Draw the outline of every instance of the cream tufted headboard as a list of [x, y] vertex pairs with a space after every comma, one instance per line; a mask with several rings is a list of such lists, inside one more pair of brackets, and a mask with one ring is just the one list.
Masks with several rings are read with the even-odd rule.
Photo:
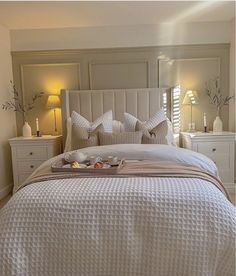
[[143, 89], [124, 89], [102, 90], [61, 90], [62, 111], [62, 115], [63, 137], [66, 137], [66, 122], [68, 117], [70, 117], [73, 110], [79, 113], [90, 121], [93, 121], [105, 112], [109, 110], [113, 110], [113, 119], [123, 121], [123, 115], [125, 111], [136, 116], [141, 120], [146, 120], [153, 116], [156, 112], [163, 104], [163, 94], [167, 89], [151, 88], [145, 88]]

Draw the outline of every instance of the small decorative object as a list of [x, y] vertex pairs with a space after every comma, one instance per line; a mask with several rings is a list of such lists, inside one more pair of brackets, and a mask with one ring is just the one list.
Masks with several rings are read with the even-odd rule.
[[32, 136], [31, 128], [26, 119], [27, 115], [28, 112], [32, 110], [35, 106], [36, 101], [43, 96], [44, 93], [42, 92], [38, 93], [33, 96], [31, 101], [28, 103], [23, 103], [22, 99], [20, 97], [19, 93], [16, 88], [16, 87], [11, 80], [10, 83], [12, 87], [12, 90], [13, 96], [12, 100], [7, 101], [3, 104], [2, 105], [2, 109], [6, 111], [8, 110], [12, 110], [15, 112], [21, 113], [23, 117], [24, 123], [24, 125], [22, 129], [22, 133], [24, 137], [28, 137]]
[[219, 81], [219, 77], [214, 78], [216, 79], [212, 79], [207, 82], [206, 83], [206, 92], [208, 96], [210, 99], [210, 103], [215, 105], [217, 109], [217, 114], [213, 124], [213, 132], [222, 132], [223, 128], [223, 124], [221, 119], [220, 116], [221, 108], [225, 105], [229, 105], [230, 100], [234, 97], [232, 96], [225, 96], [225, 97], [221, 94], [220, 89]]
[[60, 97], [57, 95], [49, 95], [48, 97], [47, 104], [47, 108], [55, 110], [54, 111], [54, 134], [57, 135], [58, 133], [57, 126], [56, 109], [59, 108], [60, 108]]
[[36, 135], [37, 137], [41, 137], [41, 133], [39, 129], [39, 121], [37, 117], [36, 119]]
[[24, 122], [26, 123], [23, 125], [22, 131], [23, 137], [31, 137], [32, 135], [32, 133], [30, 125], [29, 126], [28, 122]]
[[205, 111], [203, 116], [204, 118], [204, 132], [207, 132], [207, 123], [206, 114]]
[[190, 105], [191, 107], [191, 122], [189, 123], [189, 127], [188, 131], [191, 132], [195, 132], [195, 124], [192, 119], [193, 118], [192, 113], [192, 106], [195, 105], [199, 104], [199, 100], [198, 96], [197, 91], [188, 90], [186, 93], [182, 103], [184, 105]]
[[213, 132], [222, 132], [223, 128], [223, 124], [222, 121], [219, 116], [216, 116], [216, 118], [213, 123]]

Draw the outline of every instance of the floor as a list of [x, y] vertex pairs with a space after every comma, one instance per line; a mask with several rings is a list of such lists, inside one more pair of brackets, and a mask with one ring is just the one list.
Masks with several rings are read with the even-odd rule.
[[[11, 194], [8, 195], [8, 196], [1, 200], [0, 201], [0, 209], [6, 204], [11, 197]], [[236, 207], [236, 198], [235, 194], [230, 194], [230, 197], [232, 201], [232, 202]]]

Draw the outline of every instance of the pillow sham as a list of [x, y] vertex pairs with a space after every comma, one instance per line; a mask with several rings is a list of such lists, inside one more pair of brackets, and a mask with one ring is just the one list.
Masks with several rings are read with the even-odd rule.
[[71, 150], [74, 150], [83, 148], [88, 147], [97, 146], [99, 145], [98, 134], [99, 131], [103, 132], [104, 130], [104, 128], [102, 124], [101, 124], [95, 128], [92, 132], [89, 133], [86, 128], [78, 126], [79, 125], [73, 124], [72, 126], [71, 145]]
[[100, 145], [104, 145], [121, 144], [141, 144], [142, 136], [142, 132], [140, 131], [136, 131], [138, 132], [124, 132], [115, 134], [111, 133], [105, 133], [99, 132], [99, 139]]
[[88, 132], [92, 132], [98, 126], [101, 124], [103, 125], [104, 129], [105, 132], [109, 132], [112, 133], [112, 112], [111, 110], [106, 112], [98, 118], [93, 122], [89, 122], [88, 120], [78, 113], [74, 111], [72, 112], [71, 116], [71, 120], [72, 124], [75, 124], [88, 130]]
[[[167, 119], [166, 118], [165, 113], [163, 109], [160, 109], [153, 117], [148, 120], [149, 121], [143, 122], [145, 123], [145, 127], [149, 130], [153, 129], [155, 127], [163, 121]], [[125, 112], [124, 115], [124, 121], [125, 131], [135, 131], [137, 121], [139, 121], [139, 119], [134, 116], [130, 114]]]
[[148, 130], [144, 123], [137, 121], [136, 127], [136, 131], [142, 131], [143, 134], [142, 141], [143, 144], [164, 144], [169, 145], [176, 146], [176, 142], [174, 137], [172, 129], [172, 125], [168, 118], [164, 121], [163, 121], [154, 128], [152, 130]]

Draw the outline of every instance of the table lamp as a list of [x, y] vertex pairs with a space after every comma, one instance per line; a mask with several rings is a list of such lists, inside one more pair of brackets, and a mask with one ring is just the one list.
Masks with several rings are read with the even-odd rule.
[[185, 95], [182, 103], [184, 105], [190, 105], [191, 107], [191, 121], [189, 125], [189, 130], [187, 131], [191, 132], [195, 132], [195, 123], [193, 123], [192, 118], [193, 118], [192, 115], [192, 106], [195, 105], [199, 104], [199, 100], [197, 92], [198, 91], [188, 90]]
[[54, 132], [55, 134], [59, 133], [57, 131], [57, 126], [56, 113], [56, 109], [59, 108], [60, 108], [61, 104], [59, 95], [49, 95], [47, 101], [47, 108], [55, 110], [54, 111]]

